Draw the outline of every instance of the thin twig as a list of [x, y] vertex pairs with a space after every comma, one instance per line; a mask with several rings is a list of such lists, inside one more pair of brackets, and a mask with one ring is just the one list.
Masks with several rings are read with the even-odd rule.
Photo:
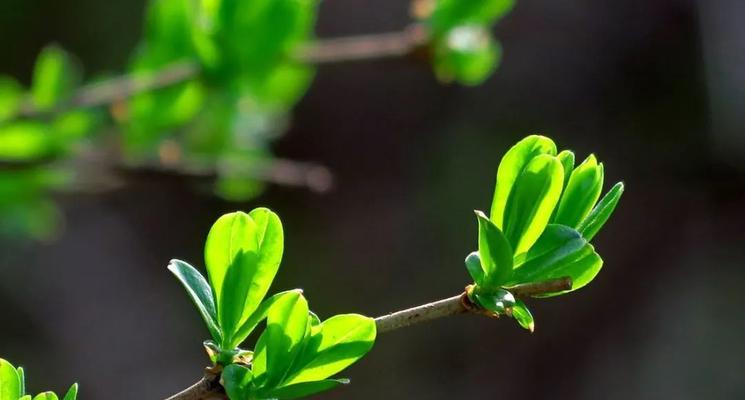
[[167, 398], [166, 400], [224, 400], [228, 399], [222, 386], [219, 382], [220, 377], [211, 373], [205, 373], [205, 376], [193, 385], [174, 395]]
[[[449, 316], [471, 312], [483, 314], [483, 310], [472, 304], [465, 292], [456, 296], [385, 315], [375, 319], [378, 333], [382, 333], [416, 324], [422, 322]], [[509, 288], [510, 292], [519, 297], [528, 297], [571, 289], [572, 283], [570, 278], [561, 278], [553, 280], [519, 285]]]

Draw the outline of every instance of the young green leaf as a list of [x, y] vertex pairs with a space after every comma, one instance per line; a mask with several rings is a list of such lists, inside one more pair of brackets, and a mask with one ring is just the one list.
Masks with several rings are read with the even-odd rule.
[[482, 285], [487, 288], [495, 288], [506, 281], [511, 276], [513, 267], [513, 253], [510, 244], [496, 225], [491, 221], [480, 211], [476, 211], [479, 227], [479, 238], [478, 240], [479, 254], [484, 274]]
[[471, 86], [481, 84], [496, 69], [501, 58], [502, 50], [500, 45], [492, 37], [490, 32], [482, 26], [460, 26], [451, 30], [443, 37], [435, 42], [434, 49], [434, 69], [438, 79], [444, 82], [456, 81], [462, 84]]
[[590, 212], [597, 201], [600, 195], [603, 183], [604, 174], [603, 163], [598, 164], [594, 155], [591, 155], [573, 171], [562, 196], [558, 206], [555, 218], [553, 222], [575, 228]]
[[477, 292], [473, 293], [474, 300], [482, 308], [497, 314], [503, 314], [506, 308], [514, 307], [516, 299], [510, 292], [504, 289], [497, 289], [489, 292]]
[[514, 183], [514, 187], [506, 207], [504, 222], [504, 233], [512, 246], [514, 254], [518, 256], [528, 251], [538, 239], [548, 223], [554, 208], [560, 199], [563, 182], [563, 167], [556, 157], [544, 154], [533, 158], [525, 167]]
[[6, 121], [15, 117], [19, 109], [20, 109], [23, 98], [23, 89], [19, 83], [13, 78], [6, 76], [0, 76], [0, 122]]
[[33, 399], [34, 400], [58, 400], [58, 398], [56, 394], [52, 392], [48, 391], [36, 395]]
[[67, 99], [71, 95], [74, 88], [77, 84], [80, 76], [67, 52], [56, 46], [47, 46], [42, 50], [37, 59], [34, 69], [31, 90], [32, 99], [36, 107], [43, 110], [51, 109]]
[[17, 371], [19, 382], [19, 392], [22, 397], [26, 394], [26, 390], [25, 373], [23, 368], [18, 366]]
[[373, 346], [376, 336], [376, 327], [374, 319], [356, 314], [344, 314], [331, 317], [314, 328], [302, 352], [293, 365], [293, 370], [282, 385], [290, 385], [326, 379], [343, 370], [363, 357]]
[[242, 324], [233, 337], [229, 347], [233, 348], [241, 344], [253, 331], [258, 324], [267, 317], [267, 313], [273, 305], [284, 297], [288, 296], [292, 296], [296, 294], [302, 294], [302, 290], [298, 289], [294, 289], [278, 293], [263, 301], [260, 305], [243, 324]]
[[181, 283], [200, 313], [211, 335], [216, 342], [220, 343], [222, 339], [221, 333], [217, 323], [217, 318], [215, 304], [212, 291], [209, 285], [205, 279], [197, 270], [187, 263], [183, 261], [174, 259], [169, 263], [168, 268], [176, 277]]
[[624, 191], [624, 182], [618, 182], [603, 198], [579, 225], [577, 229], [588, 241], [592, 240], [608, 219], [613, 212]]
[[15, 161], [24, 161], [42, 158], [52, 153], [55, 148], [51, 139], [51, 131], [49, 127], [46, 123], [35, 121], [19, 121], [0, 126], [0, 160]]
[[270, 387], [280, 384], [290, 368], [295, 358], [302, 349], [303, 340], [309, 325], [308, 305], [306, 300], [300, 293], [293, 293], [281, 298], [269, 309], [267, 317], [267, 326], [265, 331], [266, 339], [266, 386]]
[[339, 386], [350, 383], [348, 379], [327, 379], [325, 380], [299, 383], [286, 386], [273, 390], [268, 393], [269, 397], [283, 400], [290, 399], [294, 399], [309, 396], [333, 389]]
[[597, 274], [602, 266], [602, 260], [591, 245], [575, 230], [564, 225], [549, 224], [540, 238], [527, 254], [526, 261], [515, 269], [509, 285], [542, 281], [567, 277], [572, 279], [572, 289], [567, 291], [555, 293], [550, 295], [561, 294], [576, 290], [588, 284]]
[[247, 296], [259, 272], [258, 266], [258, 255], [254, 252], [243, 252], [241, 251], [234, 256], [232, 265], [229, 268], [224, 280], [222, 293], [218, 303], [218, 317], [219, 325], [223, 335], [224, 342], [222, 347], [227, 347], [233, 341], [233, 337], [239, 328], [242, 316], [246, 307]]
[[247, 399], [250, 392], [250, 388], [253, 380], [253, 376], [250, 370], [246, 367], [236, 364], [231, 364], [226, 366], [221, 376], [226, 392], [231, 400], [242, 400]]
[[481, 263], [480, 257], [478, 251], [471, 252], [466, 258], [465, 261], [466, 268], [473, 280], [476, 285], [483, 285], [484, 281], [485, 273]]
[[32, 400], [32, 396], [30, 395], [26, 395], [22, 396], [19, 400]]
[[574, 169], [575, 160], [575, 156], [573, 152], [569, 150], [563, 150], [557, 155], [557, 159], [562, 163], [564, 174], [564, 183], [563, 187], [566, 188], [568, 182]]
[[504, 219], [507, 203], [516, 181], [531, 160], [541, 154], [556, 155], [556, 146], [552, 140], [546, 137], [538, 135], [531, 135], [523, 139], [508, 150], [501, 160], [497, 171], [496, 184], [490, 214], [490, 218], [498, 228], [504, 230]]
[[514, 305], [512, 308], [512, 316], [523, 328], [533, 332], [535, 328], [534, 318], [524, 302], [517, 298]]
[[7, 361], [3, 359], [0, 359], [0, 399], [18, 399], [21, 395], [21, 384], [17, 369]]
[[77, 398], [78, 388], [78, 384], [74, 383], [65, 395], [63, 399], [64, 400], [76, 400]]

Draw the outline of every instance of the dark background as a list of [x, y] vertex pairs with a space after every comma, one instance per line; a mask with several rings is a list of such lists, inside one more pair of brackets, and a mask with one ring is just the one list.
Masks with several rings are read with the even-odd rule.
[[[576, 399], [742, 398], [745, 394], [744, 296], [745, 272], [745, 112], [745, 3], [735, 0], [521, 1], [495, 30], [504, 47], [504, 61], [495, 75], [479, 88], [439, 85], [428, 67], [404, 59], [321, 66], [312, 89], [295, 110], [291, 129], [274, 147], [279, 156], [322, 163], [334, 171], [336, 186], [324, 195], [275, 186], [250, 204], [230, 204], [201, 191], [187, 178], [142, 175], [120, 190], [97, 195], [59, 195], [67, 223], [63, 232], [54, 242], [42, 243], [7, 238], [0, 242], [0, 356], [27, 367], [31, 390], [64, 389], [75, 379], [82, 384], [81, 399], [160, 399], [194, 382], [207, 362], [200, 345], [208, 333], [177, 282], [164, 267], [175, 256], [201, 266], [203, 240], [212, 222], [224, 212], [266, 204], [281, 214], [286, 232], [285, 259], [272, 291], [301, 286], [322, 318], [342, 311], [377, 315], [455, 294], [469, 281], [461, 260], [476, 244], [474, 209], [488, 209], [498, 160], [510, 145], [529, 133], [545, 133], [582, 158], [594, 151], [606, 166], [606, 186], [623, 179], [628, 188], [615, 215], [594, 242], [606, 265], [593, 284], [573, 295], [529, 303], [537, 320], [537, 332], [528, 334], [511, 321], [462, 316], [381, 335], [372, 354], [346, 372], [354, 384], [321, 397], [331, 399], [569, 398]], [[54, 40], [78, 56], [89, 73], [121, 70], [140, 34], [143, 0], [4, 0], [0, 5], [0, 70], [27, 82], [37, 51]], [[321, 7], [318, 35], [324, 37], [399, 30], [408, 24], [406, 1], [326, 0]]]

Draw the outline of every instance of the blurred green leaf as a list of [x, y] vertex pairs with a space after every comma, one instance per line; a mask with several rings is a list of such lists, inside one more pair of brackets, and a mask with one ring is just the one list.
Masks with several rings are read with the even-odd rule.
[[461, 25], [486, 25], [491, 24], [511, 10], [514, 4], [514, 0], [435, 0], [435, 7], [428, 21], [436, 35]]
[[20, 397], [21, 393], [21, 383], [18, 374], [18, 372], [14, 366], [4, 359], [0, 359], [0, 399], [16, 399]]
[[456, 81], [463, 84], [472, 86], [480, 84], [496, 69], [501, 58], [501, 47], [491, 36], [490, 32], [481, 26], [472, 26], [468, 25], [453, 29], [440, 39], [435, 41], [434, 52], [434, 67], [437, 77], [444, 82]]
[[0, 160], [13, 161], [28, 161], [45, 157], [51, 154], [55, 148], [53, 139], [50, 127], [45, 123], [34, 121], [20, 121], [0, 126]]
[[34, 69], [31, 90], [32, 99], [36, 107], [41, 110], [48, 110], [60, 104], [69, 98], [78, 84], [81, 77], [69, 54], [55, 45], [51, 45], [44, 48], [38, 56]]
[[222, 336], [217, 324], [217, 320], [216, 309], [212, 291], [206, 279], [194, 268], [186, 262], [179, 260], [172, 260], [167, 267], [177, 278], [183, 286], [200, 313], [211, 335], [216, 342], [220, 343], [222, 340]]
[[515, 182], [531, 160], [541, 154], [556, 155], [556, 146], [552, 140], [546, 137], [538, 135], [530, 135], [519, 142], [509, 149], [501, 159], [497, 173], [496, 184], [490, 214], [490, 218], [500, 230], [504, 230], [504, 217], [510, 195], [512, 193]]
[[602, 188], [604, 175], [603, 164], [598, 164], [594, 155], [591, 155], [573, 171], [559, 202], [555, 218], [553, 222], [575, 228], [588, 215], [599, 198]]
[[348, 384], [350, 380], [344, 379], [328, 379], [324, 380], [299, 383], [286, 386], [270, 391], [268, 394], [270, 398], [283, 399], [294, 399], [313, 395], [336, 388], [341, 385]]
[[0, 76], [0, 123], [13, 118], [18, 112], [22, 104], [23, 98], [23, 87], [14, 79], [7, 76]]
[[513, 276], [507, 286], [524, 283], [536, 282], [567, 277], [572, 278], [572, 290], [550, 294], [557, 295], [576, 290], [588, 284], [597, 274], [602, 266], [602, 260], [591, 245], [575, 230], [564, 225], [549, 224], [539, 239], [527, 254], [526, 261], [515, 268]]
[[535, 328], [534, 318], [524, 302], [517, 298], [513, 307], [512, 308], [512, 316], [523, 328], [533, 332]]
[[624, 191], [624, 182], [618, 182], [603, 198], [579, 225], [577, 229], [588, 241], [592, 240], [608, 219], [613, 212]]
[[376, 327], [374, 319], [356, 314], [343, 314], [331, 317], [312, 329], [311, 334], [301, 353], [293, 364], [293, 370], [284, 381], [283, 386], [323, 380], [343, 370], [357, 361], [370, 351], [375, 341], [376, 335]]
[[52, 123], [52, 127], [55, 136], [58, 142], [66, 147], [75, 143], [79, 140], [95, 132], [99, 125], [102, 119], [99, 113], [87, 110], [73, 110], [75, 111], [66, 112], [56, 117]]
[[515, 181], [506, 207], [504, 223], [504, 232], [514, 250], [514, 255], [519, 256], [528, 251], [539, 238], [546, 226], [560, 197], [563, 183], [563, 167], [555, 156], [543, 154], [535, 157], [527, 164]]
[[496, 288], [507, 280], [511, 276], [513, 267], [513, 253], [510, 244], [499, 228], [480, 211], [476, 211], [479, 227], [479, 237], [478, 242], [479, 256], [483, 270], [484, 277], [481, 285], [485, 288]]

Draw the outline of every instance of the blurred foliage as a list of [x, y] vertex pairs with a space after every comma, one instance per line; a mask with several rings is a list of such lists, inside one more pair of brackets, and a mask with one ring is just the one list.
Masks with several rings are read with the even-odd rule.
[[[23, 367], [15, 367], [4, 359], [0, 358], [0, 399], [5, 400], [58, 400], [59, 398], [54, 392], [48, 391], [40, 393], [35, 396], [27, 394], [25, 374]], [[76, 383], [71, 386], [67, 392], [62, 398], [62, 400], [77, 400], [78, 384]]]
[[[18, 208], [29, 214], [49, 215], [54, 206], [45, 196], [59, 186], [33, 180], [20, 164], [34, 170], [43, 164], [54, 170], [70, 164], [69, 159], [94, 150], [113, 167], [164, 166], [170, 171], [210, 171], [216, 178], [214, 193], [228, 200], [245, 201], [261, 193], [264, 183], [255, 166], [272, 163], [271, 141], [284, 132], [288, 112], [308, 90], [316, 69], [298, 57], [300, 47], [312, 44], [318, 6], [318, 0], [150, 0], [147, 6], [142, 36], [122, 77], [96, 78], [84, 84], [80, 62], [57, 45], [49, 45], [39, 52], [28, 89], [9, 76], [0, 76], [0, 184], [15, 183], [35, 190], [0, 188], [1, 191], [21, 191], [24, 196], [4, 198], [0, 204], [0, 231], [18, 230], [42, 239], [54, 231], [53, 218], [18, 218]], [[429, 6], [417, 16], [429, 33], [428, 44], [437, 78], [472, 85], [480, 83], [497, 67], [502, 50], [489, 31], [492, 25], [512, 7], [512, 0], [423, 0]], [[117, 129], [100, 129], [110, 119]]]

